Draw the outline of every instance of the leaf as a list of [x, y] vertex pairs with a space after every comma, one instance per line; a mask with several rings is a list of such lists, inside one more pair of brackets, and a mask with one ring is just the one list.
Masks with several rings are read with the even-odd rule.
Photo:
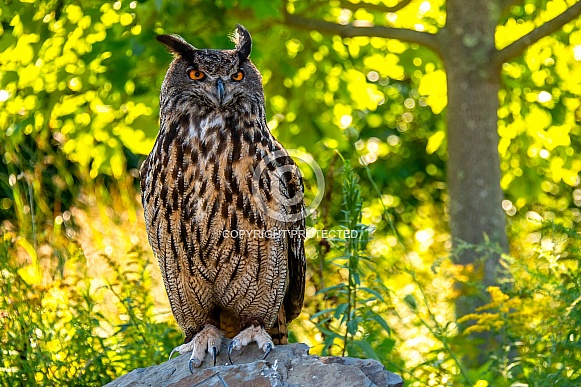
[[355, 346], [369, 358], [376, 359], [374, 360], [379, 360], [379, 358], [377, 354], [373, 348], [368, 342], [361, 340], [356, 340], [352, 341], [352, 346]]
[[380, 293], [377, 291], [373, 289], [371, 289], [367, 287], [359, 287], [358, 290], [361, 290], [369, 293], [373, 295], [379, 300], [383, 302], [384, 300]]
[[342, 336], [337, 333], [323, 327], [319, 327], [320, 331], [329, 339], [330, 338], [334, 339], [337, 338], [342, 338]]
[[420, 84], [418, 90], [420, 94], [426, 96], [426, 102], [431, 107], [434, 114], [439, 114], [447, 105], [447, 90], [446, 75], [443, 70], [436, 70], [436, 71], [426, 74], [420, 78]]
[[348, 332], [349, 334], [353, 335], [357, 332], [358, 328], [358, 319], [354, 319], [347, 322], [347, 326]]
[[426, 153], [428, 154], [432, 154], [438, 150], [442, 144], [446, 136], [445, 132], [442, 130], [436, 132], [429, 137], [428, 142], [426, 146]]
[[386, 332], [387, 334], [391, 334], [391, 330], [389, 326], [385, 320], [384, 321], [383, 317], [378, 314], [373, 313], [371, 317], [374, 321], [378, 323]]
[[347, 309], [349, 305], [348, 303], [343, 303], [339, 305], [338, 305], [335, 311], [334, 316], [335, 318], [339, 318], [340, 315], [344, 314]]
[[312, 315], [310, 317], [311, 320], [319, 317], [323, 315], [331, 312], [335, 310], [335, 308], [328, 308], [315, 313]]
[[409, 294], [404, 297], [404, 300], [409, 307], [413, 310], [416, 310], [417, 308], [417, 302], [415, 298], [412, 294]]
[[342, 288], [346, 287], [346, 284], [340, 284], [336, 285], [324, 288], [316, 292], [315, 295], [328, 293], [334, 291], [338, 289], [342, 289]]
[[395, 340], [394, 340], [390, 338], [385, 338], [376, 348], [376, 352], [380, 354], [383, 358], [384, 357], [392, 351], [395, 345]]
[[31, 263], [17, 270], [18, 275], [29, 285], [37, 285], [41, 283], [42, 279], [42, 274], [40, 268], [36, 251], [32, 245], [24, 238], [19, 238], [17, 242], [27, 252], [31, 259]]
[[42, 280], [42, 275], [36, 266], [31, 264], [21, 268], [17, 270], [18, 275], [29, 285], [39, 285]]
[[22, 247], [23, 247], [30, 257], [32, 261], [33, 265], [37, 263], [37, 254], [35, 249], [34, 248], [26, 239], [22, 238], [18, 238], [18, 239], [17, 243]]

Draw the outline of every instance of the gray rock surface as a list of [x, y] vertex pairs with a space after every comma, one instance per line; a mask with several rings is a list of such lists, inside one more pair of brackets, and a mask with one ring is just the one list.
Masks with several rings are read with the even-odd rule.
[[309, 347], [305, 344], [293, 344], [277, 346], [269, 355], [266, 360], [261, 360], [264, 355], [255, 344], [251, 344], [240, 351], [234, 351], [232, 358], [234, 365], [228, 365], [227, 350], [228, 340], [223, 340], [221, 351], [215, 367], [212, 366], [211, 355], [207, 355], [204, 363], [191, 374], [188, 368], [189, 353], [179, 356], [160, 365], [134, 370], [106, 385], [106, 387], [156, 387], [160, 386], [175, 387], [232, 387], [236, 386], [279, 387], [304, 386], [363, 387], [403, 387], [403, 380], [397, 375], [385, 370], [382, 364], [374, 360], [343, 357], [321, 357], [308, 355]]

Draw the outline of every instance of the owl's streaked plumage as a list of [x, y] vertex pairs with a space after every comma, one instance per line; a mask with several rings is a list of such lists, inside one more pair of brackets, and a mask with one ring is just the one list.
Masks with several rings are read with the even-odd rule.
[[197, 49], [175, 34], [157, 37], [175, 55], [162, 85], [160, 104], [160, 131], [153, 149], [141, 168], [142, 199], [149, 241], [158, 260], [173, 314], [186, 335], [185, 344], [175, 349], [182, 353], [193, 349], [190, 365], [199, 366], [207, 351], [219, 351], [222, 330], [230, 337], [237, 334], [233, 341], [235, 350], [253, 340], [267, 353], [274, 345], [266, 331], [270, 330], [275, 342], [286, 343], [286, 324], [299, 315], [303, 302], [305, 279], [303, 186], [300, 172], [285, 150], [270, 133], [266, 121], [261, 75], [248, 57], [251, 50], [251, 38], [247, 30], [239, 24], [234, 39], [237, 48], [230, 50]]

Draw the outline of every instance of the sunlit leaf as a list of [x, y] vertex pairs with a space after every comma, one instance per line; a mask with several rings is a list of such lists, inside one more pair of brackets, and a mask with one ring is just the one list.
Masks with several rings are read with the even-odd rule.
[[418, 90], [420, 94], [426, 96], [426, 102], [431, 107], [434, 114], [439, 114], [447, 105], [447, 90], [446, 75], [443, 70], [437, 70], [421, 77]]
[[359, 287], [358, 289], [366, 292], [371, 294], [376, 297], [376, 299], [383, 302], [384, 300], [381, 294], [376, 290], [366, 287]]

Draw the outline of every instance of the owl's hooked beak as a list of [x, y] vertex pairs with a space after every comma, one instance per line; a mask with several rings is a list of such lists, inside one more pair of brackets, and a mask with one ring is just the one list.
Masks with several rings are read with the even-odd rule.
[[218, 79], [217, 82], [216, 87], [217, 89], [218, 101], [220, 105], [222, 104], [224, 97], [225, 90], [224, 87], [224, 83], [222, 79]]

